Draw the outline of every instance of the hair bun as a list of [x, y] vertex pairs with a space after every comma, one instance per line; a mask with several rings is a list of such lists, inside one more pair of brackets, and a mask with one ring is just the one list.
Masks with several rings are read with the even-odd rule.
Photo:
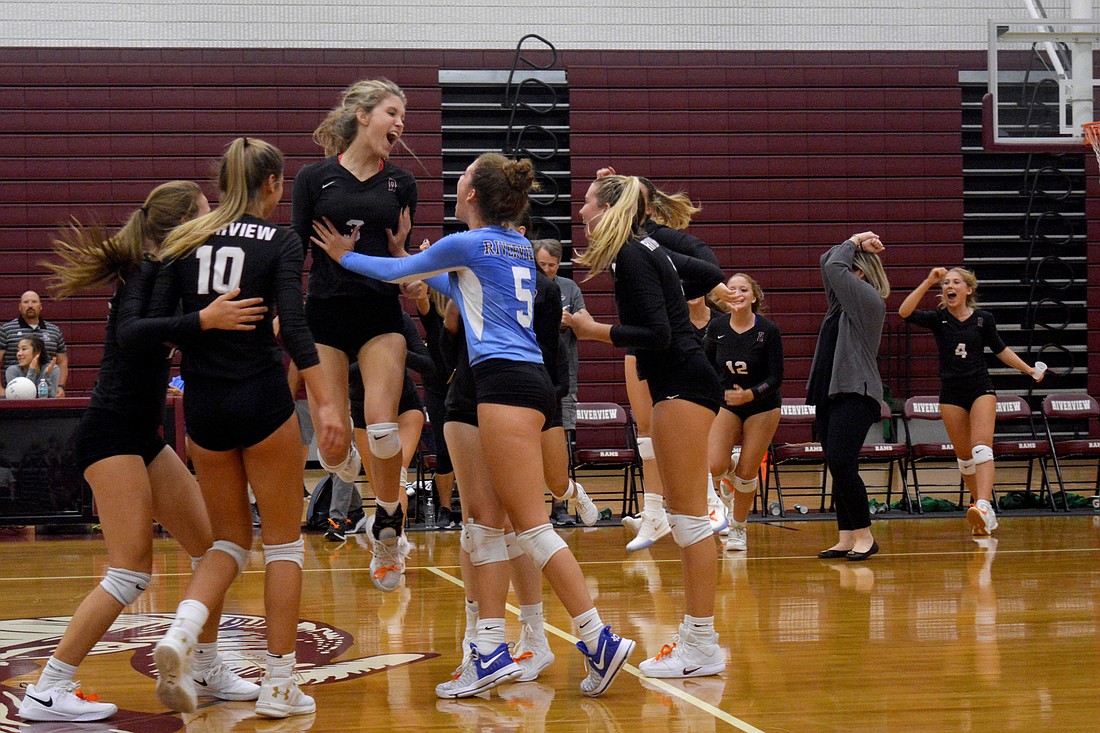
[[535, 172], [534, 167], [530, 160], [526, 158], [515, 160], [509, 160], [503, 164], [503, 170], [508, 181], [510, 187], [519, 192], [527, 192], [538, 188], [535, 182]]

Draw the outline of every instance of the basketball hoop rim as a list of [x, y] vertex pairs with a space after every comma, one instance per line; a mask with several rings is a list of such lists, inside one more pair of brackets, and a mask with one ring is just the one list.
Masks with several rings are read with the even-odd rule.
[[1100, 157], [1100, 121], [1096, 121], [1081, 124], [1085, 145], [1093, 149]]

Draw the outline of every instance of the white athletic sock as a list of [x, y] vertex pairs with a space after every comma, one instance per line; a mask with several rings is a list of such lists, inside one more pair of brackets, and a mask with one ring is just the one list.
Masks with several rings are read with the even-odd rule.
[[219, 661], [218, 646], [217, 642], [201, 643], [196, 643], [192, 667], [194, 672], [201, 672], [209, 670]]
[[469, 638], [475, 638], [479, 619], [479, 605], [477, 601], [472, 601], [467, 599], [465, 602], [466, 625], [464, 637]]
[[520, 611], [519, 620], [521, 624], [528, 625], [538, 629], [542, 629], [544, 621], [543, 608], [543, 602], [536, 603], [538, 604], [520, 605]]
[[197, 637], [208, 619], [209, 611], [205, 605], [198, 600], [186, 599], [179, 604], [173, 624], [174, 627], [181, 629], [192, 636]]
[[266, 668], [265, 677], [268, 681], [275, 680], [280, 680], [293, 679], [295, 663], [296, 663], [296, 652], [293, 651], [279, 656], [268, 652], [265, 655]]
[[482, 618], [477, 622], [477, 648], [480, 655], [489, 655], [505, 642], [505, 620], [501, 618]]
[[649, 514], [662, 515], [664, 508], [664, 497], [651, 491], [644, 492], [643, 514]]
[[695, 617], [685, 614], [684, 619], [684, 624], [691, 632], [693, 637], [697, 639], [709, 639], [714, 633], [714, 616], [706, 617]]
[[590, 652], [594, 652], [598, 644], [598, 640], [604, 626], [597, 610], [595, 607], [573, 618], [574, 627], [585, 646]]
[[72, 681], [77, 670], [76, 666], [65, 663], [51, 656], [48, 660], [35, 686], [38, 691], [42, 692], [50, 689], [64, 682]]
[[392, 516], [400, 506], [400, 501], [394, 501], [390, 502], [381, 500], [376, 498], [376, 507], [381, 508], [386, 511], [387, 514]]

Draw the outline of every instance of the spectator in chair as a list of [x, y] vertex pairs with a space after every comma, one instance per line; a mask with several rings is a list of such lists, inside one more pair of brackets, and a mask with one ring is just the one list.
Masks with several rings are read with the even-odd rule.
[[29, 336], [36, 336], [41, 339], [45, 347], [46, 356], [45, 364], [56, 358], [56, 365], [59, 370], [58, 392], [56, 396], [63, 397], [68, 377], [68, 359], [67, 348], [60, 327], [42, 318], [42, 302], [37, 292], [27, 290], [21, 297], [18, 317], [0, 325], [0, 357], [5, 371], [16, 362], [16, 352], [20, 340]]

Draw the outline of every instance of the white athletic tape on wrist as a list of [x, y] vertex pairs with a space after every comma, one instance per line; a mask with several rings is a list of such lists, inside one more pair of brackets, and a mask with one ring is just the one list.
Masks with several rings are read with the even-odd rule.
[[379, 423], [368, 425], [368, 440], [372, 454], [381, 459], [388, 459], [400, 453], [402, 449], [401, 439], [398, 430], [398, 423]]
[[469, 551], [471, 562], [476, 566], [482, 566], [494, 563], [508, 562], [509, 557], [503, 529], [484, 526], [467, 521], [463, 526], [462, 533], [468, 537]]
[[515, 532], [508, 532], [504, 537], [507, 548], [508, 559], [513, 560], [523, 555], [523, 549], [519, 544], [517, 536]]
[[975, 465], [993, 461], [994, 459], [994, 454], [991, 447], [983, 444], [980, 444], [973, 447], [972, 454]]
[[301, 536], [296, 541], [288, 543], [273, 545], [264, 544], [263, 549], [265, 560], [265, 565], [269, 565], [274, 562], [281, 561], [287, 561], [295, 563], [301, 568], [304, 563], [304, 542]]
[[554, 530], [550, 523], [546, 523], [527, 530], [517, 535], [517, 539], [522, 549], [541, 570], [558, 551], [567, 548], [567, 544]]
[[959, 470], [962, 475], [974, 475], [976, 472], [976, 465], [974, 459], [957, 459], [957, 462]]
[[655, 454], [652, 441], [650, 437], [639, 437], [637, 440], [638, 451], [639, 457], [643, 460], [655, 460]]
[[216, 550], [224, 553], [230, 556], [236, 563], [238, 567], [238, 575], [244, 571], [248, 564], [250, 557], [250, 550], [227, 540], [215, 540], [210, 549], [211, 551]]
[[755, 476], [750, 479], [743, 479], [735, 475], [732, 482], [736, 491], [749, 494], [754, 494], [758, 491], [759, 485], [759, 477]]
[[676, 544], [682, 548], [687, 548], [699, 542], [713, 537], [714, 532], [708, 516], [695, 516], [670, 513], [668, 517], [672, 535]]
[[145, 591], [151, 581], [151, 575], [122, 568], [109, 567], [100, 585], [106, 592], [124, 606], [129, 606]]

